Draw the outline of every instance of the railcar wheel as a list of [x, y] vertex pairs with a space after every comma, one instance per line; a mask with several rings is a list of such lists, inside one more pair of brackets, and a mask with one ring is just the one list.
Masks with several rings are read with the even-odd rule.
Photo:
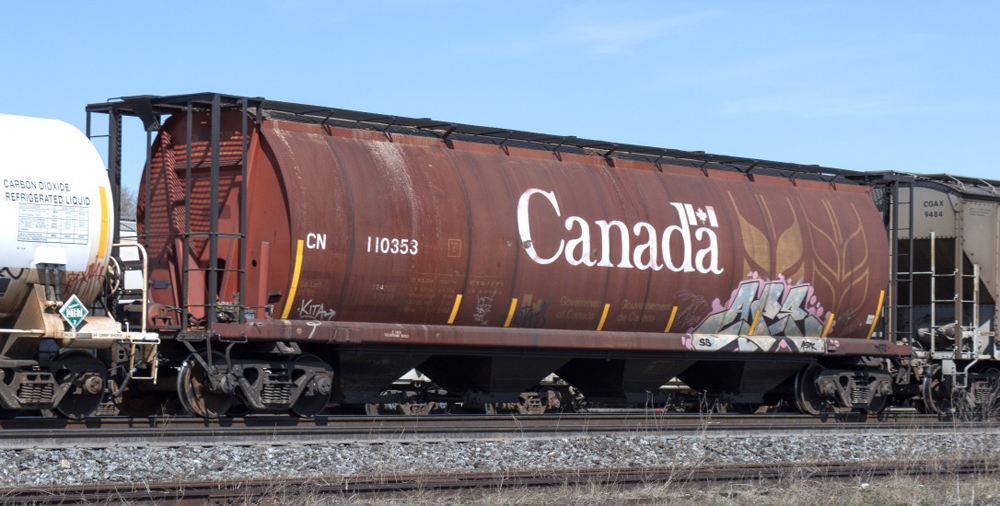
[[67, 392], [55, 407], [55, 411], [61, 416], [71, 419], [82, 419], [93, 414], [99, 407], [104, 397], [105, 386], [107, 382], [107, 370], [103, 362], [85, 352], [71, 352], [57, 359], [58, 367], [56, 377], [61, 384], [68, 382], [72, 384]]
[[872, 415], [877, 415], [881, 414], [884, 410], [887, 404], [888, 400], [888, 396], [875, 396], [867, 407], [862, 409], [862, 412]]
[[992, 377], [988, 380], [989, 390], [989, 398], [982, 401], [984, 403], [980, 408], [983, 414], [984, 419], [991, 420], [995, 420], [1000, 413], [1000, 370], [995, 367], [988, 367], [980, 373]]
[[[182, 364], [178, 377], [178, 396], [185, 409], [191, 414], [205, 418], [217, 418], [223, 416], [233, 404], [235, 396], [233, 393], [210, 391], [208, 373], [192, 353]], [[226, 358], [216, 351], [213, 355], [213, 364], [222, 363]]]
[[800, 412], [817, 416], [821, 414], [827, 403], [826, 399], [820, 396], [816, 390], [815, 385], [816, 376], [824, 369], [820, 364], [812, 364], [798, 371], [795, 380], [794, 397], [796, 406]]
[[[8, 409], [0, 406], [0, 419], [11, 419], [16, 417], [24, 411], [20, 409]], [[10, 385], [13, 379], [7, 379], [8, 374], [9, 375], [13, 376], [13, 372], [7, 372], [3, 369], [0, 369], [0, 382]]]
[[571, 395], [568, 390], [561, 391], [561, 390], [549, 386], [540, 388], [538, 393], [545, 412], [571, 412], [575, 410], [574, 403]]
[[[312, 382], [293, 404], [291, 411], [294, 415], [301, 417], [313, 417], [325, 409], [331, 396], [332, 384], [329, 377], [314, 377], [308, 381]], [[295, 366], [300, 366], [323, 369], [327, 371], [332, 369], [319, 358], [313, 355], [301, 355], [294, 360]], [[297, 368], [293, 374], [293, 382], [297, 382], [308, 373]]]
[[935, 364], [929, 370], [924, 378], [922, 385], [923, 411], [927, 413], [938, 414], [946, 414], [953, 411], [952, 385], [951, 378], [944, 377], [940, 365]]

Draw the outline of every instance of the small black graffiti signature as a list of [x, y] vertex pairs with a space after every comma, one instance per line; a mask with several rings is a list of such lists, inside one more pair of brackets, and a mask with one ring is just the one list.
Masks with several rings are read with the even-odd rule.
[[523, 306], [517, 309], [512, 319], [511, 325], [520, 328], [543, 328], [546, 323], [546, 313], [549, 305], [547, 301]]

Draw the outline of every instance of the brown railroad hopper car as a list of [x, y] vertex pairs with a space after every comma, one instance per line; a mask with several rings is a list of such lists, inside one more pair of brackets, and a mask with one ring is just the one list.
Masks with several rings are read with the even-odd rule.
[[[183, 113], [166, 121], [153, 147], [151, 170], [140, 191], [139, 226], [151, 253], [151, 296], [162, 310], [151, 321], [160, 331], [198, 329], [214, 289], [220, 318], [211, 330], [222, 339], [292, 342], [334, 366], [334, 402], [370, 403], [400, 375], [414, 366], [450, 392], [463, 393], [465, 401], [510, 402], [553, 371], [591, 398], [639, 400], [676, 375], [698, 390], [718, 392], [738, 401], [759, 402], [818, 358], [849, 365], [855, 356], [899, 356], [909, 348], [872, 338], [884, 299], [890, 266], [885, 226], [865, 187], [612, 157], [602, 153], [533, 149], [397, 128], [380, 130], [275, 114], [257, 116], [247, 143], [245, 301], [239, 301], [239, 239], [240, 211], [242, 166], [240, 112], [224, 111], [221, 116], [218, 265], [223, 272], [215, 286], [208, 286], [210, 177], [210, 116], [194, 114], [191, 147]], [[190, 192], [190, 239], [186, 244], [185, 194]], [[177, 306], [190, 310], [189, 322], [181, 319]]]

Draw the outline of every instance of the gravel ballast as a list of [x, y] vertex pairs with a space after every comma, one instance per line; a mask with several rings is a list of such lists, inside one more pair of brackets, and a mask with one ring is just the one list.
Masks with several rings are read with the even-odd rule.
[[346, 475], [376, 475], [439, 472], [510, 471], [547, 469], [606, 468], [752, 463], [844, 461], [849, 462], [951, 458], [988, 458], [1000, 444], [1000, 435], [971, 433], [949, 434], [905, 434], [833, 435], [689, 436], [641, 435], [591, 436], [473, 441], [393, 441], [381, 443], [342, 443], [271, 446], [212, 446], [208, 447], [128, 446], [93, 449], [0, 450], [0, 486], [10, 487], [30, 485], [221, 480], [292, 477], [332, 477]]

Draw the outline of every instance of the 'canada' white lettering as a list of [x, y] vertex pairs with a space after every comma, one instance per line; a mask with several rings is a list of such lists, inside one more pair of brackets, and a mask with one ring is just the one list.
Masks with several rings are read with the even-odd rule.
[[[551, 258], [541, 258], [535, 250], [530, 231], [528, 216], [528, 210], [529, 200], [531, 196], [537, 193], [543, 195], [551, 204], [557, 216], [561, 216], [558, 205], [554, 192], [548, 192], [538, 189], [530, 189], [523, 193], [519, 201], [517, 211], [519, 232], [523, 247], [531, 259], [540, 264], [549, 264], [555, 261], [562, 253], [565, 246], [565, 241], [560, 241], [558, 250]], [[589, 237], [583, 248], [589, 251]], [[566, 223], [567, 230], [569, 230], [571, 225], [568, 219]]]
[[[554, 212], [556, 217], [562, 217], [555, 192], [534, 188], [524, 191], [519, 199], [517, 209], [518, 230], [524, 251], [534, 262], [545, 265], [553, 263], [561, 257], [571, 265], [661, 270], [665, 267], [673, 272], [698, 272], [708, 274], [721, 274], [724, 270], [719, 264], [719, 249], [717, 232], [718, 218], [712, 206], [696, 207], [687, 203], [669, 203], [676, 212], [678, 223], [666, 227], [660, 235], [650, 223], [640, 222], [631, 227], [619, 220], [598, 220], [593, 223], [601, 240], [600, 259], [592, 259], [591, 237], [592, 225], [579, 216], [568, 216], [564, 221], [565, 230], [576, 235], [568, 239], [560, 238], [556, 245], [547, 240], [542, 248], [532, 237], [530, 224], [531, 196], [538, 195], [545, 197], [551, 209], [543, 205], [539, 212]], [[612, 242], [619, 243], [618, 256], [612, 249]], [[672, 242], [676, 245], [679, 240], [681, 248], [671, 248]], [[632, 249], [633, 236], [637, 247]], [[553, 251], [549, 257], [541, 256]]]

